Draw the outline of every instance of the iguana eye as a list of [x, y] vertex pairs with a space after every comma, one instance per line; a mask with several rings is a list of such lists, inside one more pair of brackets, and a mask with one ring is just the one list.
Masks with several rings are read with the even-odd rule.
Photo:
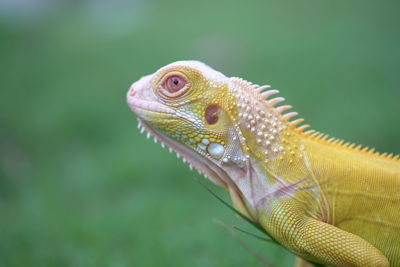
[[175, 93], [180, 90], [184, 87], [186, 83], [181, 77], [177, 76], [171, 76], [173, 77], [169, 77], [166, 82], [166, 89], [171, 93]]
[[178, 97], [182, 95], [186, 92], [188, 88], [188, 84], [189, 84], [186, 78], [182, 74], [178, 73], [173, 73], [163, 78], [161, 82], [160, 93], [169, 98], [174, 98]]

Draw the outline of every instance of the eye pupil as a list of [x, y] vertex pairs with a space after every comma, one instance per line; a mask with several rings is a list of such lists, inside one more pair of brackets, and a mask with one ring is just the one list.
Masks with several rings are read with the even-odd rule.
[[166, 84], [166, 88], [168, 92], [173, 93], [177, 92], [183, 88], [185, 86], [185, 82], [181, 77], [177, 76], [173, 76], [169, 78], [168, 79]]

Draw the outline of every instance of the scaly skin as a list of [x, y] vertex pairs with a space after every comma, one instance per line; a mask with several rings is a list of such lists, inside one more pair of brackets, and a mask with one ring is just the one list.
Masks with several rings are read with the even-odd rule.
[[282, 245], [303, 258], [314, 262], [338, 266], [400, 266], [400, 156], [383, 155], [333, 139], [329, 139], [321, 134], [304, 130], [308, 125], [298, 126], [302, 119], [288, 121], [298, 113], [292, 112], [283, 114], [290, 106], [275, 107], [283, 98], [265, 99], [278, 92], [274, 90], [262, 92], [270, 87], [254, 85], [239, 78], [229, 78], [200, 62], [192, 61], [179, 61], [166, 66], [134, 83], [128, 92], [127, 99], [129, 106], [138, 117], [141, 126], [157, 139], [183, 157], [192, 166], [229, 192], [235, 208], [260, 225]]

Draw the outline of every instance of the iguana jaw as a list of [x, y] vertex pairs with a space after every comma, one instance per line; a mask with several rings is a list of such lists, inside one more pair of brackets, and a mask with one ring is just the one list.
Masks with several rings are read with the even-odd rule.
[[141, 130], [141, 131], [145, 130], [148, 134], [148, 138], [152, 136], [155, 141], [159, 141], [163, 147], [166, 146], [171, 150], [169, 151], [174, 151], [178, 157], [181, 157], [183, 161], [188, 163], [191, 170], [193, 167], [199, 171], [203, 175], [210, 179], [211, 181], [224, 188], [227, 189], [228, 184], [231, 184], [230, 178], [224, 170], [208, 159], [202, 156], [192, 149], [155, 130], [142, 119], [138, 118], [139, 123], [138, 126]]
[[182, 158], [183, 162], [189, 165], [190, 169], [195, 168], [199, 173], [207, 178], [214, 183], [229, 191], [231, 197], [235, 208], [240, 212], [252, 220], [256, 217], [254, 213], [254, 209], [249, 206], [248, 200], [246, 201], [242, 191], [237, 183], [239, 177], [231, 177], [229, 174], [229, 170], [225, 170], [220, 166], [211, 160], [203, 156], [186, 145], [182, 144], [162, 133], [153, 129], [153, 128], [142, 119], [138, 118], [138, 127], [142, 133], [146, 131], [147, 133], [147, 138], [153, 137], [156, 142], [160, 142], [162, 147], [167, 146], [171, 152], [175, 152], [178, 158]]

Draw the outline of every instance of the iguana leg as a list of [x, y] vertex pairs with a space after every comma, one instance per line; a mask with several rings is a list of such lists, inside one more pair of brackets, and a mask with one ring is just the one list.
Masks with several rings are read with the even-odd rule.
[[314, 267], [314, 265], [305, 260], [300, 257], [296, 257], [294, 265], [294, 267]]
[[311, 256], [311, 260], [315, 259], [324, 263], [336, 266], [362, 266], [389, 267], [389, 263], [386, 257], [377, 249], [363, 239], [355, 235], [323, 222], [310, 218], [305, 218], [299, 226], [297, 239], [293, 241], [299, 252], [308, 258], [307, 255]]
[[336, 266], [360, 266], [389, 267], [389, 263], [386, 257], [377, 249], [368, 242], [360, 237], [331, 225], [306, 216], [300, 216], [295, 212], [280, 210], [278, 213], [271, 216], [261, 216], [260, 221], [261, 225], [274, 236], [275, 239], [290, 250], [306, 259], [319, 263]]

